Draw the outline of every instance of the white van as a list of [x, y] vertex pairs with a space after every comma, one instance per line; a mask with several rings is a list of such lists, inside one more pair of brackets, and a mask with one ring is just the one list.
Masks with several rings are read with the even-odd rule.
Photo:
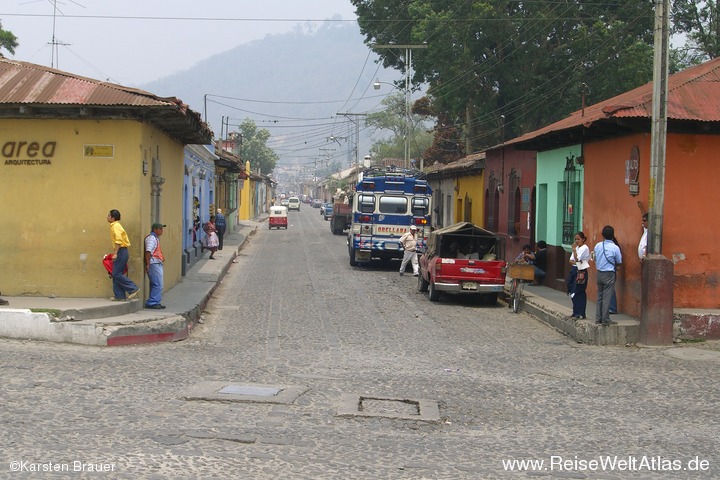
[[295, 210], [300, 211], [300, 203], [301, 203], [298, 197], [290, 197], [288, 200], [288, 211], [293, 210]]

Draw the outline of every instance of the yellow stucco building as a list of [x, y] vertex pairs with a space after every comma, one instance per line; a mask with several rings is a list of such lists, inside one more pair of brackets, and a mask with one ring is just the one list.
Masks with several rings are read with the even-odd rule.
[[165, 289], [174, 286], [181, 276], [182, 234], [183, 146], [189, 143], [210, 143], [212, 134], [197, 114], [175, 99], [160, 98], [146, 92], [81, 77], [37, 65], [0, 58], [0, 211], [0, 289], [4, 295], [15, 296], [110, 297], [113, 283], [101, 264], [103, 255], [112, 251], [107, 214], [113, 208], [122, 213], [121, 222], [130, 239], [129, 277], [141, 287], [143, 296], [147, 296], [143, 262], [143, 241], [154, 221], [167, 224], [161, 242], [165, 257]]
[[450, 225], [454, 223], [466, 221], [484, 228], [484, 210], [485, 206], [483, 173], [485, 166], [485, 153], [476, 153], [447, 165], [441, 164], [433, 165], [425, 170], [429, 184], [433, 190], [433, 226], [437, 228]]

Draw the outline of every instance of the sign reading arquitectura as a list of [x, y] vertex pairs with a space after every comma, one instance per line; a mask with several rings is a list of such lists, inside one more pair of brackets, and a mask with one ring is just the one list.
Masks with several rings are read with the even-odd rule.
[[0, 150], [0, 153], [4, 159], [4, 165], [52, 165], [52, 158], [54, 157], [57, 143], [56, 141], [50, 141], [43, 144], [36, 141], [26, 142], [28, 141], [6, 141]]

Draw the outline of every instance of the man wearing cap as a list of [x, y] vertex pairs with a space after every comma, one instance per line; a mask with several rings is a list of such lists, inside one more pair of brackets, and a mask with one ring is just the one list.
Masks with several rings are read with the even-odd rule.
[[161, 300], [164, 286], [163, 266], [164, 258], [160, 243], [160, 238], [166, 225], [158, 223], [153, 223], [151, 228], [152, 232], [145, 238], [145, 250], [144, 254], [145, 262], [145, 270], [148, 276], [150, 284], [150, 289], [148, 298], [145, 304], [145, 308], [154, 309], [165, 309], [166, 307], [161, 304]]
[[400, 276], [404, 275], [408, 261], [411, 261], [413, 269], [414, 276], [418, 276], [419, 271], [417, 254], [416, 250], [417, 244], [416, 234], [417, 236], [417, 226], [412, 225], [409, 232], [400, 237], [399, 242], [404, 251], [403, 259], [400, 268]]

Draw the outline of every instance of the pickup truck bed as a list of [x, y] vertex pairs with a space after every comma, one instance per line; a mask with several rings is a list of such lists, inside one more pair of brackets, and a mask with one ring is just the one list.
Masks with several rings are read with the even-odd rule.
[[438, 301], [441, 292], [466, 295], [470, 294], [484, 297], [491, 304], [497, 302], [498, 294], [504, 290], [507, 263], [496, 256], [502, 251], [502, 242], [494, 233], [486, 231], [467, 222], [462, 223], [432, 232], [428, 244], [428, 251], [419, 258], [420, 272], [418, 279], [418, 291], [427, 292], [430, 301]]
[[333, 212], [330, 218], [330, 228], [333, 234], [337, 235], [341, 234], [350, 227], [352, 220], [352, 209], [351, 205], [343, 203], [335, 203], [333, 206]]

